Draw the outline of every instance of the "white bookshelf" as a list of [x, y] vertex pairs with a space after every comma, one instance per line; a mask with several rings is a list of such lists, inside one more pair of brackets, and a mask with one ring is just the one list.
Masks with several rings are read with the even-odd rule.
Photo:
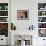
[[[4, 12], [8, 12], [8, 15], [6, 16], [5, 14], [4, 16], [0, 16], [0, 18], [7, 18], [8, 21], [7, 22], [3, 22], [3, 21], [2, 22], [0, 21], [0, 24], [5, 24], [5, 23], [8, 24], [8, 32], [5, 33], [8, 33], [8, 37], [5, 37], [5, 38], [3, 37], [5, 39], [5, 41], [3, 40], [0, 42], [0, 45], [3, 45], [4, 44], [4, 45], [12, 45], [10, 44], [10, 40], [9, 40], [9, 30], [11, 25], [10, 25], [11, 5], [10, 2], [11, 2], [11, 0], [0, 0], [0, 3], [4, 3], [4, 4], [7, 3], [8, 4], [8, 10], [5, 9], [0, 9], [0, 12], [3, 12], [4, 11]], [[7, 41], [7, 44], [5, 44], [6, 42], [5, 41]], [[5, 38], [7, 38], [6, 40]], [[1, 30], [2, 31], [2, 30]], [[2, 35], [1, 36], [2, 36]], [[3, 43], [4, 42], [4, 43]], [[1, 44], [2, 43], [2, 44]]]
[[[45, 4], [45, 3], [39, 3], [38, 12], [38, 19], [41, 18], [39, 19], [43, 18], [42, 19], [46, 17], [46, 13], [46, 7], [43, 4]], [[42, 22], [40, 21], [37, 22], [41, 24], [44, 23], [42, 24], [46, 23], [46, 22], [45, 18]], [[42, 4], [43, 5], [43, 6], [41, 6]], [[44, 8], [43, 8], [44, 6], [45, 8]], [[45, 21], [44, 22], [44, 20], [45, 20]]]
[[[46, 31], [46, 3], [39, 3], [38, 6], [38, 27], [39, 37], [45, 37], [46, 37], [46, 35], [41, 33], [40, 35], [40, 31]], [[45, 36], [43, 36], [43, 35], [44, 35]]]
[[[8, 23], [8, 21], [7, 21], [8, 20], [8, 3], [0, 3], [0, 18], [3, 19], [2, 21], [0, 20], [0, 23]], [[7, 22], [4, 21], [3, 20], [6, 20]], [[4, 19], [3, 18], [4, 18]], [[6, 19], [7, 18], [7, 19]]]
[[[2, 30], [1, 31], [5, 31], [3, 30], [7, 31], [5, 33], [3, 32], [8, 39], [8, 22], [9, 24], [8, 19], [9, 21], [8, 14], [8, 3], [0, 3], [0, 27]], [[2, 27], [3, 27], [3, 28], [2, 29]], [[6, 29], [3, 29], [4, 28]], [[0, 33], [1, 33], [2, 32], [0, 32]]]

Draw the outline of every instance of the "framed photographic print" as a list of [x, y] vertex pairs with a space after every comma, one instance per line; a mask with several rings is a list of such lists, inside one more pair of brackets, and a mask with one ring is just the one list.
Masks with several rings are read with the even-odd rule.
[[29, 20], [29, 10], [17, 10], [17, 20]]

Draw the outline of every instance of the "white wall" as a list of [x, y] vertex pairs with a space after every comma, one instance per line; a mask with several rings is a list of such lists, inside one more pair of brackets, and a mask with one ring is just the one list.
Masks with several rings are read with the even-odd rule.
[[[38, 26], [37, 22], [38, 24], [38, 17], [37, 19], [38, 13], [38, 3], [42, 2], [45, 3], [46, 1], [46, 0], [11, 0], [11, 22], [15, 24], [13, 25], [15, 25], [17, 30], [27, 30], [29, 27], [30, 26], [33, 24], [35, 27], [36, 30]], [[29, 10], [29, 20], [17, 20], [17, 10]]]
[[[30, 0], [32, 1], [28, 0], [18, 0], [20, 1], [16, 0], [12, 0], [11, 3], [11, 21], [12, 19], [11, 23], [12, 22], [16, 25], [16, 29], [19, 30], [26, 30], [30, 27], [29, 26], [33, 25], [32, 24], [36, 26], [37, 24], [36, 25], [37, 21], [37, 2]], [[29, 10], [29, 20], [17, 20], [17, 10]]]
[[[37, 27], [38, 27], [38, 21], [37, 20], [38, 18], [37, 17], [38, 16], [38, 12], [37, 9], [38, 9], [38, 2], [40, 3], [41, 2], [41, 3], [46, 3], [46, 0], [11, 0], [11, 22], [13, 22], [16, 27], [17, 30], [16, 31], [18, 30], [18, 32], [20, 32], [19, 30], [23, 30], [24, 31], [24, 30], [28, 30], [29, 31], [28, 29], [29, 26], [31, 26], [33, 24], [35, 26], [35, 30], [34, 31], [35, 33], [33, 33], [34, 38], [32, 39], [32, 42], [33, 42], [33, 46], [40, 46], [41, 43], [41, 46], [44, 46], [44, 43], [46, 43], [46, 42], [45, 42], [46, 40], [45, 41], [43, 41], [43, 38], [39, 38], [35, 36], [38, 36], [38, 30], [37, 30]], [[17, 10], [29, 10], [29, 20], [17, 20]], [[8, 0], [0, 0], [0, 3], [7, 3], [8, 2]], [[12, 40], [14, 40], [14, 36], [13, 37], [11, 35], [12, 39], [11, 42], [13, 42], [12, 45], [14, 44], [14, 41], [12, 41]], [[10, 9], [9, 9], [9, 16], [10, 16]], [[12, 32], [14, 34], [14, 32]], [[10, 5], [9, 5], [10, 8]], [[26, 31], [25, 32], [26, 32]], [[39, 44], [38, 44], [39, 43]]]
[[[41, 43], [43, 44], [43, 38], [38, 38], [38, 30], [37, 30], [37, 27], [38, 27], [38, 18], [37, 17], [38, 17], [38, 3], [46, 3], [46, 0], [11, 0], [11, 22], [14, 23], [15, 26], [16, 26], [16, 29], [18, 29], [16, 31], [18, 30], [19, 33], [19, 30], [23, 30], [24, 31], [24, 30], [28, 30], [28, 27], [31, 26], [33, 24], [35, 26], [35, 30], [34, 31], [35, 33], [33, 33], [33, 36], [34, 36], [33, 40], [32, 41], [33, 41], [33, 46], [41, 46], [39, 45]], [[29, 10], [29, 20], [17, 20], [17, 10]], [[36, 36], [37, 36], [37, 37]], [[41, 40], [42, 39], [42, 40]], [[39, 44], [38, 44], [39, 43]]]

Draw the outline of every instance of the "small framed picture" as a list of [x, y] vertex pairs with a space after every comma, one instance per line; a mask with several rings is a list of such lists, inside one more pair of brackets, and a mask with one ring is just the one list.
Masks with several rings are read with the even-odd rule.
[[46, 37], [46, 29], [39, 29], [39, 37]]
[[29, 10], [17, 10], [17, 20], [29, 20]]

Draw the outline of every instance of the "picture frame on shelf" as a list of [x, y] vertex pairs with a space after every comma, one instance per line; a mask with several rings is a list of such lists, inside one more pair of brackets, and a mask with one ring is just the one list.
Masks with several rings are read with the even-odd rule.
[[1, 7], [0, 5], [0, 9], [1, 11]]
[[0, 10], [8, 10], [8, 3], [0, 3]]
[[0, 16], [8, 16], [8, 11], [0, 11]]
[[17, 10], [17, 20], [29, 20], [29, 10]]
[[46, 10], [46, 3], [38, 3], [38, 10]]
[[38, 28], [46, 28], [46, 23], [38, 23]]
[[38, 17], [38, 22], [46, 22], [46, 17]]
[[39, 29], [39, 34], [38, 32], [39, 36], [40, 37], [46, 37], [46, 29]]
[[8, 6], [5, 6], [5, 10], [8, 10]]
[[5, 37], [8, 37], [8, 23], [0, 23], [0, 35], [5, 35]]
[[0, 17], [0, 22], [8, 22], [8, 17]]
[[46, 11], [38, 11], [38, 16], [46, 16]]

